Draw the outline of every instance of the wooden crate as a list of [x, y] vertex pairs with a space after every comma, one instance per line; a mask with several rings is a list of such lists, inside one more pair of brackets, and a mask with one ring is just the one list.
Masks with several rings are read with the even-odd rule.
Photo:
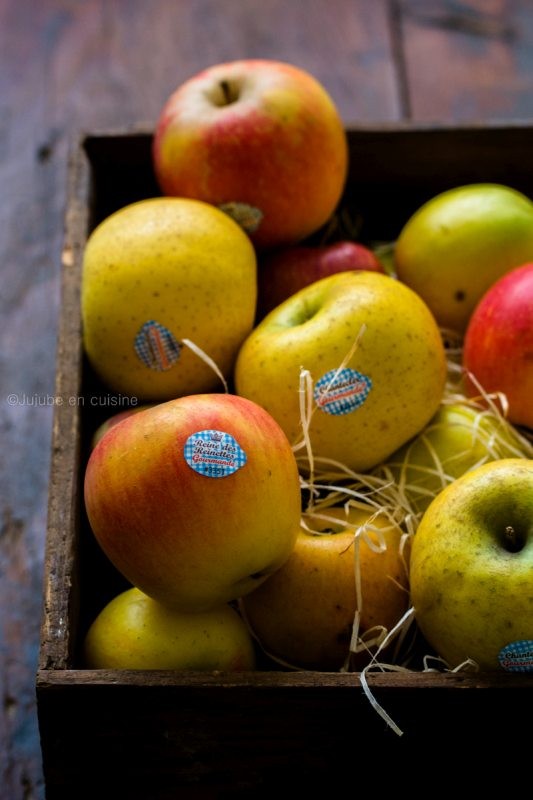
[[[422, 768], [437, 776], [435, 786], [454, 785], [461, 764], [469, 770], [512, 772], [529, 740], [529, 704], [533, 699], [533, 679], [527, 675], [408, 672], [368, 674], [370, 692], [403, 733], [400, 737], [373, 708], [357, 674], [282, 671], [270, 668], [243, 674], [169, 672], [90, 671], [80, 667], [79, 648], [87, 625], [108, 599], [127, 586], [96, 546], [85, 519], [81, 489], [89, 438], [96, 425], [112, 412], [110, 392], [96, 381], [82, 354], [79, 305], [80, 265], [87, 234], [101, 219], [127, 203], [159, 193], [151, 170], [150, 133], [135, 131], [84, 135], [73, 151], [70, 165], [57, 367], [41, 649], [36, 688], [47, 798], [111, 797], [149, 800], [183, 797], [259, 797], [281, 788], [304, 791], [355, 789], [364, 776], [377, 788], [410, 788]], [[361, 239], [391, 241], [411, 212], [432, 195], [455, 185], [476, 181], [499, 181], [533, 196], [533, 127], [517, 122], [488, 126], [402, 125], [350, 128], [351, 167], [345, 203], [361, 217]]]

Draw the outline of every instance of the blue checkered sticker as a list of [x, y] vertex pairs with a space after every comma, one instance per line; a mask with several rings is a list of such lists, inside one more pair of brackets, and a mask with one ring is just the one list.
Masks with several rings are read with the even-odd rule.
[[201, 430], [188, 437], [184, 449], [184, 457], [189, 466], [198, 473], [207, 477], [216, 478], [226, 477], [234, 473], [246, 464], [247, 456], [234, 437], [225, 432], [214, 430]]
[[154, 320], [150, 320], [143, 324], [135, 337], [134, 346], [138, 358], [150, 369], [161, 371], [169, 370], [179, 358], [181, 347], [179, 342], [168, 328]]
[[342, 415], [350, 413], [361, 406], [367, 398], [372, 388], [372, 382], [370, 378], [353, 369], [346, 368], [341, 370], [331, 370], [326, 373], [316, 383], [314, 389], [314, 398], [317, 405], [322, 411], [331, 415]]
[[498, 658], [500, 665], [505, 671], [518, 672], [533, 672], [533, 640], [519, 640], [505, 646], [499, 653]]

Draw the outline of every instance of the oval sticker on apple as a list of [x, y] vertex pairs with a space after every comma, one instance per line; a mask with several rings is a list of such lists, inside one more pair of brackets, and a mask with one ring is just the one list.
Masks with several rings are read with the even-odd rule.
[[372, 382], [369, 377], [353, 369], [346, 368], [341, 370], [331, 370], [324, 374], [316, 383], [314, 389], [314, 398], [317, 405], [322, 411], [331, 415], [343, 415], [351, 412], [361, 406], [365, 401], [372, 388]]
[[151, 320], [143, 324], [135, 338], [134, 347], [138, 357], [148, 368], [159, 371], [165, 371], [171, 368], [180, 356], [181, 345], [169, 329], [157, 321]]
[[199, 431], [189, 436], [184, 447], [184, 456], [187, 463], [194, 471], [206, 477], [217, 478], [225, 477], [234, 473], [245, 465], [247, 460], [246, 454], [232, 435], [222, 431], [209, 429]]
[[520, 672], [533, 672], [533, 640], [520, 640], [504, 646], [497, 657], [501, 666], [505, 671]]

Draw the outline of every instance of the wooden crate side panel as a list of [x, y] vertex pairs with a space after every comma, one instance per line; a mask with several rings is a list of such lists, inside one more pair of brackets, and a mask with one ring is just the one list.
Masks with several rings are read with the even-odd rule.
[[406, 125], [398, 124], [371, 128], [364, 126], [348, 130], [351, 155], [345, 202], [354, 218], [360, 223], [359, 234], [366, 241], [392, 241], [396, 239], [404, 223], [422, 204], [438, 193], [462, 184], [494, 182], [508, 185], [533, 197], [533, 162], [531, 158], [531, 143], [533, 139], [533, 129], [530, 124], [518, 122], [497, 123], [490, 127], [472, 124], [461, 126], [426, 124]]
[[528, 719], [522, 712], [533, 686], [511, 681], [510, 685], [466, 682], [471, 691], [460, 691], [461, 680], [430, 680], [399, 688], [393, 680], [374, 687], [375, 695], [404, 731], [401, 737], [394, 733], [372, 709], [353, 675], [349, 680], [327, 675], [312, 681], [309, 675], [288, 680], [273, 675], [273, 681], [235, 680], [186, 680], [180, 685], [134, 682], [94, 683], [94, 673], [85, 684], [79, 679], [71, 684], [42, 681], [39, 694], [44, 765], [48, 789], [47, 800], [96, 796], [104, 785], [109, 796], [157, 800], [180, 796], [237, 797], [280, 789], [339, 789], [364, 775], [379, 780], [379, 788], [404, 786], [407, 775], [414, 779], [420, 767], [444, 770], [437, 780], [445, 782], [460, 769], [483, 770], [488, 757], [499, 755], [495, 768], [509, 769], [506, 762], [507, 719], [513, 719], [513, 759], [528, 746]]
[[65, 667], [69, 662], [76, 635], [76, 623], [78, 607], [77, 587], [78, 583], [77, 570], [78, 525], [80, 498], [79, 476], [82, 403], [81, 389], [82, 357], [81, 322], [79, 304], [81, 259], [88, 223], [88, 203], [90, 195], [90, 171], [82, 150], [78, 145], [73, 152], [69, 165], [68, 190], [68, 205], [65, 222], [64, 246], [62, 254], [61, 309], [58, 332], [55, 395], [63, 401], [54, 410], [46, 548], [44, 566], [44, 607], [41, 634], [40, 666]]

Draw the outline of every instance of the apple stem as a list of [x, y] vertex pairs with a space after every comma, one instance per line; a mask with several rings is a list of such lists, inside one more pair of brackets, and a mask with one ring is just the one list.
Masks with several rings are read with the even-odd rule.
[[514, 527], [508, 524], [505, 529], [504, 536], [506, 545], [506, 549], [510, 552], [516, 552], [521, 549], [522, 543]]
[[229, 81], [225, 80], [221, 80], [220, 85], [222, 92], [225, 104], [228, 105], [235, 101], [235, 97], [233, 95]]

